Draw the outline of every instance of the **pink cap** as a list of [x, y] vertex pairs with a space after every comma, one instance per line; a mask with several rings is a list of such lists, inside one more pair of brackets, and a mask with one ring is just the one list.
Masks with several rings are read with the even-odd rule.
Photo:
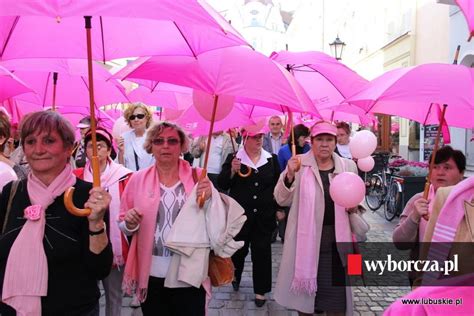
[[[101, 128], [96, 128], [96, 134], [98, 134], [102, 136], [107, 140], [108, 140], [110, 146], [113, 146], [113, 139], [111, 135], [106, 131]], [[86, 133], [85, 138], [85, 139], [91, 137], [91, 130], [90, 130]]]
[[311, 131], [311, 136], [313, 137], [322, 134], [329, 134], [335, 136], [337, 136], [337, 127], [333, 124], [329, 122], [325, 121], [319, 121], [312, 126]]
[[254, 124], [249, 126], [245, 126], [243, 129], [245, 130], [243, 134], [243, 136], [248, 136], [250, 137], [261, 134], [265, 134], [266, 132], [265, 127], [266, 129], [265, 120], [261, 119], [263, 120], [258, 121]]

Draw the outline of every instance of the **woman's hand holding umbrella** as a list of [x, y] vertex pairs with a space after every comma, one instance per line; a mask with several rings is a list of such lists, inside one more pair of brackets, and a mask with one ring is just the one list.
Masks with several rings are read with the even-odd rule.
[[298, 157], [294, 156], [293, 156], [288, 160], [287, 167], [287, 176], [286, 176], [289, 182], [293, 182], [296, 172], [298, 172], [300, 168], [300, 161]]
[[90, 226], [90, 230], [94, 231], [97, 230], [96, 225], [100, 225], [103, 220], [105, 212], [110, 204], [111, 199], [111, 195], [104, 189], [100, 187], [96, 187], [91, 189], [90, 194], [88, 201], [84, 205], [85, 207], [90, 209], [91, 211], [90, 215], [88, 215], [88, 218]]
[[204, 201], [208, 200], [212, 195], [211, 183], [208, 177], [205, 177], [198, 182], [196, 190], [196, 194], [199, 198], [200, 197], [202, 196]]

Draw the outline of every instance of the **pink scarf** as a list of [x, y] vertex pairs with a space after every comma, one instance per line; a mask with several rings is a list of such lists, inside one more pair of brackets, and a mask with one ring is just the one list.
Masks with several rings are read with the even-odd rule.
[[[316, 198], [315, 194], [316, 190], [321, 190], [317, 185], [315, 176], [311, 166], [303, 166], [301, 179], [304, 180], [304, 185], [300, 185], [300, 191], [298, 213], [296, 244], [295, 267], [294, 277], [292, 282], [291, 289], [295, 294], [303, 294], [314, 295], [317, 289], [318, 254], [320, 240], [317, 240], [316, 205]], [[344, 236], [344, 226], [349, 225], [349, 219], [344, 207], [335, 204], [336, 240], [339, 242], [352, 242], [351, 235]], [[344, 165], [345, 163], [343, 159], [339, 159], [343, 173], [345, 169]], [[324, 201], [318, 201], [320, 204]]]
[[[122, 233], [119, 228], [118, 224], [120, 211], [120, 195], [119, 180], [132, 172], [132, 171], [119, 164], [115, 163], [109, 159], [105, 170], [101, 174], [101, 186], [109, 191], [112, 197], [109, 207], [110, 224], [108, 228], [109, 228], [110, 239], [114, 256], [114, 265], [119, 266], [124, 265], [124, 261], [122, 247]], [[93, 177], [92, 176], [90, 160], [88, 161], [84, 169], [84, 181], [92, 182]]]
[[[442, 246], [436, 246], [436, 243], [444, 243], [444, 245], [454, 242], [458, 226], [465, 215], [464, 204], [465, 201], [470, 201], [474, 196], [474, 177], [469, 177], [456, 185], [452, 190], [447, 198], [436, 222], [430, 247], [427, 258], [429, 260], [445, 260], [449, 256], [450, 247]], [[423, 285], [438, 279], [441, 273], [430, 272], [425, 274], [423, 278]]]
[[33, 173], [28, 174], [27, 187], [28, 194], [32, 205], [25, 209], [25, 217], [27, 220], [13, 244], [8, 257], [5, 273], [2, 295], [2, 301], [14, 308], [19, 316], [36, 316], [41, 314], [41, 296], [47, 296], [48, 274], [48, 269], [46, 256], [44, 251], [43, 244], [45, 225], [45, 211], [50, 204], [68, 188], [75, 184], [76, 179], [69, 164], [64, 169], [54, 180], [49, 186], [45, 186]]
[[[129, 251], [124, 273], [123, 285], [124, 289], [127, 293], [131, 293], [134, 289], [138, 298], [142, 303], [146, 298], [151, 263], [153, 239], [155, 234], [160, 198], [160, 183], [158, 177], [158, 173], [155, 165], [139, 171], [132, 176], [122, 195], [121, 203], [120, 220], [123, 220], [127, 211], [132, 208], [139, 210], [143, 215], [139, 230], [134, 234]], [[179, 179], [183, 183], [187, 197], [190, 194], [194, 186], [194, 181], [192, 175], [192, 169], [187, 161], [179, 159]]]

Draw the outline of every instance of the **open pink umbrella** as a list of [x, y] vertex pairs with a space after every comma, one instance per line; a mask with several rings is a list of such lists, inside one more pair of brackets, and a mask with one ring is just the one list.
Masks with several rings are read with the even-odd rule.
[[[31, 94], [27, 94], [16, 97], [16, 99], [41, 105], [41, 107], [56, 106], [83, 106], [86, 110], [89, 102], [89, 93], [87, 67], [87, 61], [78, 59], [23, 59], [19, 60], [0, 61], [0, 65], [12, 71], [35, 91], [39, 98]], [[93, 63], [93, 69], [96, 89], [95, 98], [95, 106], [97, 107], [114, 103], [124, 102], [129, 102], [128, 98], [125, 96], [124, 89], [118, 80], [108, 80], [111, 74], [99, 64]], [[54, 85], [56, 85], [56, 91], [54, 91]]]
[[[304, 90], [293, 77], [286, 70], [263, 55], [252, 50], [247, 47], [228, 47], [202, 53], [195, 58], [184, 56], [157, 56], [145, 58], [140, 58], [127, 66], [115, 76], [119, 78], [135, 78], [166, 82], [189, 87], [195, 89], [193, 96], [195, 106], [201, 106], [202, 111], [206, 111], [211, 114], [206, 154], [204, 162], [204, 175], [206, 170], [213, 129], [217, 111], [224, 110], [225, 106], [217, 104], [225, 99], [231, 107], [236, 102], [279, 109], [286, 107], [300, 111], [307, 111], [319, 116], [316, 109]], [[203, 96], [202, 101], [208, 95], [209, 104], [195, 102]], [[228, 115], [229, 109], [225, 109]]]
[[133, 102], [142, 102], [150, 106], [154, 106], [178, 110], [187, 108], [193, 104], [192, 95], [192, 89], [162, 82], [158, 82], [153, 85], [151, 89], [145, 86], [141, 86], [131, 91], [128, 95], [129, 100]]
[[70, 1], [48, 0], [41, 1], [19, 0], [6, 0], [0, 2], [0, 51], [0, 59], [27, 58], [86, 58], [86, 43], [84, 35], [84, 16], [92, 16], [91, 22], [92, 59], [102, 61], [120, 58], [153, 55], [182, 55], [193, 56], [207, 50], [236, 45], [248, 45], [241, 35], [204, 1], [174, 0], [108, 0], [100, 1], [92, 0]]
[[425, 64], [416, 66], [392, 70], [371, 81], [365, 89], [350, 97], [346, 101], [361, 108], [367, 112], [395, 115], [417, 121], [423, 124], [440, 124], [441, 105], [448, 104], [445, 119], [448, 126], [464, 128], [474, 128], [474, 69], [461, 65], [439, 64]]
[[280, 64], [293, 74], [297, 80], [304, 88], [318, 110], [322, 109], [329, 106], [334, 106], [340, 104], [343, 100], [361, 90], [368, 82], [368, 81], [346, 66], [334, 58], [327, 55], [321, 52], [312, 51], [304, 52], [297, 52], [282, 51], [272, 53], [270, 58]]
[[[11, 97], [30, 92], [34, 92], [30, 87], [19, 78], [5, 68], [0, 65], [0, 102], [1, 102]], [[37, 97], [34, 94], [33, 97]]]
[[461, 10], [461, 11], [465, 17], [470, 34], [468, 40], [469, 41], [471, 40], [474, 35], [474, 3], [470, 0], [455, 0], [456, 4], [458, 5]]

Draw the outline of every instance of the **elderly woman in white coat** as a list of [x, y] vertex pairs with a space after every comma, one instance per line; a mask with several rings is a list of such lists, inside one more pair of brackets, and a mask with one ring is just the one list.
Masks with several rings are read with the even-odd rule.
[[326, 122], [319, 122], [313, 126], [311, 133], [312, 151], [290, 158], [286, 169], [281, 175], [274, 191], [274, 195], [278, 205], [291, 206], [286, 231], [284, 248], [274, 296], [278, 303], [289, 308], [298, 310], [300, 315], [312, 314], [316, 312], [324, 312], [328, 315], [337, 315], [352, 314], [352, 294], [350, 286], [333, 286], [333, 277], [340, 283], [347, 284], [347, 279], [345, 275], [346, 253], [350, 253], [352, 249], [342, 249], [341, 244], [336, 247], [334, 242], [345, 242], [351, 246], [352, 237], [351, 216], [359, 208], [347, 209], [334, 204], [329, 194], [329, 184], [332, 177], [343, 172], [353, 172], [357, 174], [357, 167], [353, 161], [340, 157], [335, 153], [337, 129], [333, 124]]

